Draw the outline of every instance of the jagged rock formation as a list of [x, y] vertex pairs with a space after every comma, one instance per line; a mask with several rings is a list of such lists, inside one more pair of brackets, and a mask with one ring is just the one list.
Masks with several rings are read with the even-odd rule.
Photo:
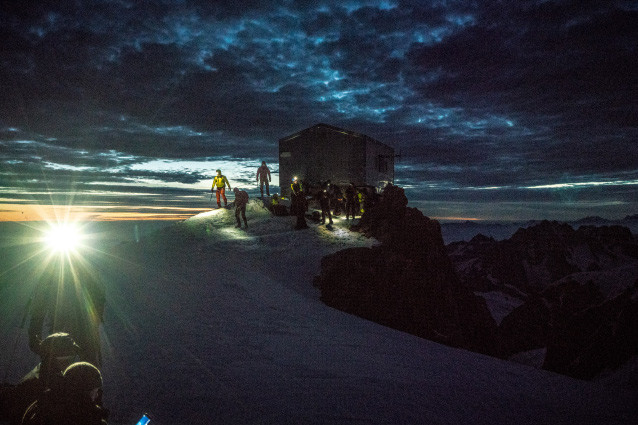
[[468, 242], [449, 244], [448, 250], [463, 284], [477, 293], [497, 291], [520, 297], [524, 302], [508, 314], [499, 325], [498, 334], [500, 355], [507, 358], [517, 353], [540, 348], [547, 348], [543, 368], [583, 379], [591, 379], [607, 369], [615, 369], [638, 353], [638, 244], [629, 230], [620, 226], [582, 226], [577, 230], [564, 223], [544, 221], [537, 225], [517, 231], [510, 239], [498, 242], [480, 235]]
[[396, 329], [446, 344], [493, 355], [496, 348], [496, 325], [489, 313], [484, 300], [461, 285], [446, 251], [441, 234], [439, 223], [426, 217], [416, 209], [407, 207], [407, 201], [403, 189], [390, 185], [384, 190], [380, 202], [365, 212], [356, 230], [380, 240], [382, 245], [371, 248], [355, 248], [341, 251], [322, 259], [320, 275], [315, 279], [315, 283], [321, 290], [321, 299], [328, 305]]

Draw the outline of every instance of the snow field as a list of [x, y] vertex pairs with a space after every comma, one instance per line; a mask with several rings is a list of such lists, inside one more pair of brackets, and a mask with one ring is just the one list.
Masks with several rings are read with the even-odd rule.
[[[540, 423], [629, 424], [636, 418], [635, 391], [576, 380], [528, 367], [441, 345], [372, 323], [325, 306], [312, 282], [324, 255], [352, 246], [371, 246], [377, 242], [347, 230], [345, 220], [336, 219], [333, 232], [311, 223], [309, 230], [293, 231], [294, 217], [273, 217], [253, 199], [247, 209], [249, 229], [235, 229], [234, 211], [222, 209], [205, 213], [159, 231], [138, 243], [130, 242], [116, 246], [98, 264], [107, 288], [107, 309], [103, 331], [105, 404], [111, 411], [111, 424], [134, 424], [144, 411], [154, 417], [152, 424], [341, 424], [346, 423], [403, 424], [536, 424]], [[23, 292], [15, 290], [0, 297], [0, 312], [11, 312], [11, 318], [0, 318], [0, 336], [4, 344], [0, 365], [4, 369], [7, 364], [6, 348], [18, 333], [20, 310], [9, 306], [25, 304]], [[37, 361], [27, 348], [25, 330], [19, 338], [11, 376], [15, 380]]]

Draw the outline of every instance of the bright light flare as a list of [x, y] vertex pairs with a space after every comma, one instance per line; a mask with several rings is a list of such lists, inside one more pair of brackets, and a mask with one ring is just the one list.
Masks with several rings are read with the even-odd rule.
[[66, 253], [74, 251], [81, 245], [84, 238], [82, 233], [76, 225], [69, 223], [60, 223], [62, 224], [52, 225], [51, 227], [46, 233], [42, 240], [48, 248], [55, 252]]

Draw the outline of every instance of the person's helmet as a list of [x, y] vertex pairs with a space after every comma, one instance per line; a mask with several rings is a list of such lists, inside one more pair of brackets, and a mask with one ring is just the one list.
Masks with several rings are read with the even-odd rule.
[[97, 367], [87, 362], [75, 362], [64, 370], [63, 377], [64, 387], [71, 393], [75, 393], [88, 392], [102, 387], [102, 377], [100, 372]]
[[238, 192], [239, 190], [236, 186], [233, 190], [234, 192]]
[[217, 168], [216, 173], [221, 173], [221, 171], [222, 170], [218, 169]]
[[68, 333], [60, 332], [59, 333], [55, 333], [48, 336], [42, 341], [39, 347], [39, 353], [42, 359], [57, 357], [69, 357], [79, 355], [81, 351], [80, 347], [75, 342], [73, 338]]
[[265, 166], [266, 164], [266, 162], [264, 161], [262, 161], [262, 166]]
[[294, 182], [298, 181], [298, 177], [296, 176], [295, 175], [292, 179], [292, 182]]

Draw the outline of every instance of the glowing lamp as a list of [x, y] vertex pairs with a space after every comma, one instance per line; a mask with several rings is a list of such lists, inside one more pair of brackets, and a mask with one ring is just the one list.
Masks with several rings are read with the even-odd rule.
[[43, 238], [43, 242], [53, 251], [62, 253], [75, 250], [80, 244], [83, 238], [81, 233], [77, 227], [68, 223], [53, 225], [45, 235]]

